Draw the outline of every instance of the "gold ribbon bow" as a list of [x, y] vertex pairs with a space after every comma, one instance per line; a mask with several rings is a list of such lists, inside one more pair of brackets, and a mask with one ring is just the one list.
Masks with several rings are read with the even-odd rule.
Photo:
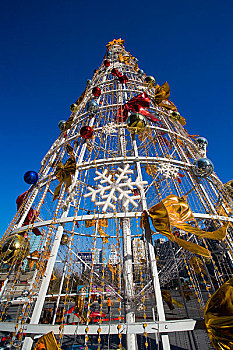
[[65, 183], [66, 189], [71, 185], [72, 181], [71, 175], [74, 175], [76, 170], [76, 163], [74, 155], [71, 155], [65, 163], [63, 166], [62, 162], [60, 162], [58, 164], [55, 173], [55, 175], [59, 182], [59, 184], [55, 189], [53, 197], [53, 201], [57, 199], [59, 197], [61, 189], [63, 183]]
[[233, 278], [231, 278], [218, 289], [210, 298], [207, 302], [204, 312], [204, 316], [206, 328], [212, 344], [216, 350], [233, 350]]
[[156, 230], [160, 233], [164, 235], [172, 241], [176, 243], [185, 249], [197, 254], [208, 257], [210, 256], [210, 252], [206, 249], [198, 245], [188, 241], [179, 238], [172, 234], [171, 225], [195, 235], [201, 238], [205, 238], [217, 240], [224, 240], [226, 236], [228, 225], [228, 223], [224, 224], [221, 228], [217, 230], [212, 232], [208, 232], [201, 230], [186, 223], [185, 221], [195, 220], [194, 219], [191, 209], [190, 209], [185, 197], [180, 198], [175, 195], [169, 195], [163, 200], [149, 209], [149, 213], [153, 224]]
[[177, 109], [175, 105], [170, 101], [168, 101], [170, 96], [170, 87], [168, 83], [166, 81], [164, 84], [160, 86], [158, 83], [155, 87], [154, 99], [153, 99], [155, 104], [159, 106], [163, 107], [170, 110], [177, 111]]
[[182, 304], [173, 298], [171, 296], [170, 292], [166, 290], [162, 290], [161, 292], [163, 300], [165, 301], [171, 311], [172, 310], [175, 308], [174, 305], [174, 304], [180, 308], [184, 307], [183, 306], [183, 304]]

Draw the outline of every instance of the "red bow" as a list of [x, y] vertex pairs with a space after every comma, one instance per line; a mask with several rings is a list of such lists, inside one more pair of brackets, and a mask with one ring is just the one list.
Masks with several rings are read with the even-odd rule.
[[[26, 225], [33, 224], [33, 223], [38, 215], [37, 211], [32, 208], [31, 207], [24, 221], [23, 226]], [[27, 191], [17, 197], [16, 202], [17, 206], [17, 210], [19, 210], [19, 209], [23, 203], [25, 196], [26, 198], [27, 192]], [[37, 236], [41, 235], [41, 234], [39, 230], [40, 229], [34, 228], [33, 227], [32, 232]]]
[[123, 83], [127, 82], [128, 81], [128, 77], [125, 75], [124, 75], [115, 68], [113, 68], [111, 72], [111, 73], [113, 76], [117, 76], [120, 82]]
[[155, 116], [151, 114], [143, 108], [149, 108], [150, 104], [150, 100], [147, 94], [144, 92], [134, 97], [129, 101], [122, 106], [118, 111], [117, 120], [120, 121], [125, 122], [129, 115], [129, 112], [137, 112], [141, 114], [150, 120], [154, 122], [157, 122], [158, 120]]

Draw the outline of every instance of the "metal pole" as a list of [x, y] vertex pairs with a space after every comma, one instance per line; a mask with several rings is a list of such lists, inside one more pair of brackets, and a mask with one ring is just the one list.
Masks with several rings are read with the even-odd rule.
[[[152, 280], [155, 294], [158, 313], [159, 321], [165, 321], [165, 314], [164, 310], [162, 297], [159, 280], [154, 247], [152, 243], [152, 239], [148, 238], [150, 239], [146, 239], [146, 245], [147, 245], [151, 271], [152, 276]], [[136, 136], [132, 135], [132, 140], [134, 153], [136, 160], [137, 173], [139, 180], [142, 180], [142, 175], [141, 170], [140, 163], [141, 162], [137, 161], [138, 155], [138, 151], [135, 137]], [[170, 350], [170, 347], [169, 338], [167, 334], [162, 334], [161, 336], [163, 347], [164, 350]], [[145, 193], [144, 189], [142, 189], [141, 191], [140, 189], [141, 195], [142, 206], [143, 210], [147, 210], [147, 205]], [[145, 229], [146, 237], [151, 237], [151, 233], [150, 228], [148, 225]]]
[[[133, 306], [131, 301], [133, 297], [134, 292], [133, 291], [133, 270], [132, 255], [131, 236], [130, 223], [130, 219], [124, 218], [122, 220], [123, 251], [123, 273], [125, 286], [126, 296], [125, 304], [126, 324], [135, 323], [135, 315]], [[127, 344], [127, 348], [131, 350], [137, 350], [137, 341], [136, 334], [129, 334], [127, 331], [126, 338]], [[124, 141], [125, 135], [125, 131], [122, 127], [119, 132], [120, 132], [120, 142], [122, 155], [125, 155]], [[122, 199], [122, 206], [124, 203], [124, 199]], [[127, 213], [127, 208], [124, 208], [125, 212]]]

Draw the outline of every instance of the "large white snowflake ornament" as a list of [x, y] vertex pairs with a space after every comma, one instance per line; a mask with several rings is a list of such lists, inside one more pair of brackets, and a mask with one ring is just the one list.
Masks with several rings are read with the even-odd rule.
[[[122, 200], [122, 205], [126, 208], [130, 202], [136, 208], [138, 205], [138, 203], [134, 201], [140, 199], [140, 195], [133, 195], [133, 191], [136, 189], [132, 186], [136, 186], [139, 190], [143, 190], [143, 185], [147, 185], [147, 181], [140, 181], [138, 177], [134, 183], [128, 175], [133, 173], [133, 170], [129, 169], [128, 163], [123, 169], [119, 167], [117, 169], [117, 173], [115, 173], [116, 181], [111, 173], [110, 175], [106, 168], [102, 173], [96, 170], [96, 175], [99, 175], [93, 179], [96, 181], [100, 180], [100, 183], [96, 189], [88, 186], [88, 189], [90, 192], [84, 195], [85, 198], [91, 196], [91, 201], [95, 202], [96, 206], [103, 206], [102, 211], [106, 212], [108, 208], [115, 209], [115, 205], [111, 203], [118, 200]], [[96, 202], [96, 197], [98, 193], [103, 201]], [[120, 194], [117, 198], [116, 193]], [[103, 184], [107, 184], [107, 186], [103, 186]]]
[[167, 163], [163, 163], [157, 168], [157, 172], [162, 174], [165, 178], [175, 178], [177, 177], [179, 172], [179, 168], [171, 165], [172, 164]]
[[113, 122], [110, 122], [110, 123], [103, 126], [102, 128], [102, 132], [106, 134], [110, 134], [118, 132], [117, 131], [117, 124]]

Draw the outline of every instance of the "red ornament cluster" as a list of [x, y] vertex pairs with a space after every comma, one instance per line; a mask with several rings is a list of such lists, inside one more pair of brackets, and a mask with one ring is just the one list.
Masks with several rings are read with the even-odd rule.
[[92, 138], [93, 134], [93, 128], [89, 126], [83, 126], [80, 130], [80, 136], [85, 139], [89, 139]]
[[98, 98], [101, 94], [101, 89], [99, 87], [95, 87], [92, 89], [92, 93], [94, 97]]
[[113, 68], [111, 72], [111, 73], [113, 76], [117, 76], [119, 81], [121, 82], [119, 83], [126, 83], [128, 81], [128, 77], [125, 75], [124, 75], [115, 68]]
[[103, 61], [105, 67], [109, 67], [110, 66], [110, 62], [107, 58], [105, 61], [104, 59], [104, 63]]

